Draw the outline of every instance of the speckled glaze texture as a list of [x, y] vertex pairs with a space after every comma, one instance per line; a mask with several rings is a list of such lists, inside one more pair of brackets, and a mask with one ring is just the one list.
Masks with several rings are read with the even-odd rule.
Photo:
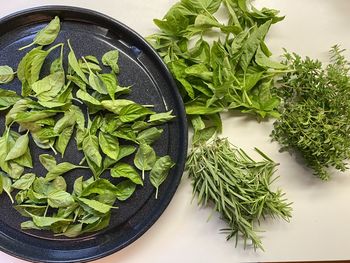
[[[160, 189], [158, 199], [154, 199], [154, 189], [149, 182], [147, 173], [144, 187], [140, 187], [129, 200], [117, 203], [118, 209], [113, 210], [110, 226], [103, 231], [85, 236], [71, 239], [54, 236], [44, 231], [22, 231], [19, 224], [25, 220], [12, 206], [6, 196], [2, 195], [0, 199], [0, 246], [1, 250], [17, 257], [36, 262], [84, 262], [103, 257], [119, 250], [131, 243], [139, 237], [152, 226], [166, 208], [175, 192], [183, 172], [187, 149], [187, 123], [183, 103], [170, 73], [156, 52], [136, 33], [116, 20], [94, 11], [78, 8], [59, 6], [46, 6], [20, 12], [6, 17], [0, 20], [0, 65], [9, 65], [16, 69], [19, 61], [28, 50], [18, 51], [18, 48], [31, 42], [37, 31], [44, 27], [57, 14], [61, 20], [61, 32], [55, 43], [70, 41], [77, 56], [88, 55], [93, 55], [100, 59], [105, 52], [117, 48], [120, 52], [120, 74], [118, 78], [121, 85], [125, 86], [132, 85], [132, 93], [126, 97], [142, 104], [153, 105], [156, 112], [172, 110], [177, 117], [173, 122], [163, 125], [164, 131], [161, 138], [153, 145], [158, 155], [164, 155], [168, 154], [176, 161], [176, 165]], [[77, 164], [82, 158], [82, 154], [76, 150], [75, 140], [72, 138], [63, 159], [57, 156], [58, 162], [65, 160]], [[44, 176], [46, 172], [38, 160], [38, 155], [49, 152], [39, 148], [32, 142], [30, 146], [34, 165], [34, 171], [37, 175]], [[70, 192], [74, 179], [82, 175], [87, 178], [92, 175], [85, 168], [71, 171], [65, 175]], [[3, 87], [13, 90], [20, 94], [21, 83], [17, 80]], [[4, 111], [0, 115], [0, 134], [4, 132]], [[49, 55], [46, 61], [51, 61], [55, 57], [59, 57], [59, 49]], [[46, 74], [48, 64], [44, 64], [42, 75]], [[124, 161], [131, 163], [133, 159], [128, 159]], [[68, 53], [66, 44], [65, 52]]]

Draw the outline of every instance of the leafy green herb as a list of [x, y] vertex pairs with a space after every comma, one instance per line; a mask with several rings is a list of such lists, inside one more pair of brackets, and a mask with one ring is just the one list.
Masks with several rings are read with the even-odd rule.
[[6, 65], [4, 66], [0, 66], [0, 84], [3, 84], [8, 83], [12, 81], [15, 75], [12, 68]]
[[35, 44], [43, 46], [48, 45], [54, 42], [57, 37], [60, 30], [60, 21], [59, 17], [55, 16], [55, 17], [50, 23], [37, 33], [32, 43], [19, 49], [20, 50], [22, 50], [31, 46]]
[[280, 143], [283, 150], [294, 150], [302, 155], [307, 165], [311, 167], [317, 176], [324, 180], [328, 180], [330, 177], [328, 167], [333, 167], [344, 172], [347, 168], [347, 160], [350, 156], [350, 136], [348, 124], [350, 120], [350, 111], [347, 105], [350, 98], [350, 84], [349, 65], [343, 54], [344, 50], [340, 50], [339, 46], [333, 46], [330, 52], [331, 58], [330, 64], [324, 68], [320, 61], [308, 58], [302, 59], [298, 54], [285, 53], [285, 64], [294, 70], [284, 76], [280, 81], [281, 86], [276, 88], [276, 92], [281, 98], [283, 103], [280, 108], [281, 117], [274, 124], [274, 130], [271, 136]]
[[103, 55], [102, 60], [103, 65], [108, 66], [112, 69], [114, 73], [118, 74], [119, 73], [119, 69], [118, 62], [119, 54], [118, 50], [113, 50], [109, 51]]
[[15, 159], [20, 157], [25, 154], [28, 149], [29, 139], [28, 133], [25, 133], [27, 134], [21, 136], [17, 139], [15, 143], [7, 155], [5, 159], [5, 161], [7, 161]]
[[[124, 201], [131, 197], [138, 185], [143, 186], [143, 180], [133, 166], [119, 162], [124, 158], [135, 159], [143, 171], [150, 170], [156, 160], [156, 152], [148, 145], [140, 146], [137, 159], [129, 155], [135, 154], [137, 144], [153, 143], [163, 131], [155, 127], [173, 118], [170, 111], [166, 113], [157, 113], [149, 109], [153, 105], [143, 106], [131, 100], [116, 97], [129, 94], [131, 86], [121, 87], [118, 78], [119, 69], [118, 60], [119, 54], [117, 50], [111, 50], [102, 56], [102, 63], [113, 70], [109, 73], [104, 73], [96, 57], [89, 55], [77, 58], [68, 39], [68, 69], [64, 68], [64, 43], [58, 43], [47, 49], [43, 46], [52, 44], [57, 38], [60, 28], [58, 16], [36, 35], [33, 42], [22, 49], [35, 45], [39, 45], [25, 54], [19, 62], [16, 74], [9, 66], [0, 66], [0, 84], [6, 84], [17, 76], [22, 84], [21, 96], [10, 90], [0, 89], [0, 110], [6, 110], [4, 131], [0, 140], [0, 194], [6, 192], [16, 209], [21, 215], [31, 219], [20, 224], [22, 229], [50, 230], [56, 235], [64, 235], [68, 237], [75, 237], [81, 234], [101, 230], [109, 225], [112, 210], [116, 201]], [[48, 171], [44, 178], [28, 171], [34, 167], [29, 147], [31, 138], [38, 147], [48, 152], [39, 156], [40, 163]], [[64, 155], [74, 132], [77, 147], [84, 155], [79, 165], [73, 164], [64, 160]], [[81, 176], [74, 181], [72, 193], [68, 192], [69, 186], [64, 178], [69, 171], [88, 167], [94, 176], [86, 180]], [[60, 56], [47, 62], [49, 73], [41, 78], [44, 62], [51, 52], [60, 47]], [[56, 155], [61, 152], [63, 161], [58, 163], [52, 153]], [[111, 181], [112, 177], [124, 179], [114, 185]], [[12, 189], [16, 189], [15, 201], [11, 195]], [[81, 109], [87, 110], [85, 115]], [[19, 133], [13, 130], [18, 128]]]
[[125, 163], [118, 163], [115, 167], [111, 169], [111, 176], [117, 178], [121, 178], [121, 177], [130, 179], [133, 183], [143, 185], [143, 182], [140, 176], [136, 170], [130, 165]]
[[156, 154], [153, 148], [147, 144], [145, 143], [141, 143], [135, 155], [134, 162], [135, 166], [140, 170], [142, 171], [142, 179], [144, 179], [144, 175], [145, 171], [150, 170], [151, 170], [156, 161]]
[[224, 220], [228, 223], [228, 228], [223, 230], [227, 235], [228, 240], [235, 237], [237, 242], [240, 234], [245, 241], [251, 240], [254, 248], [262, 248], [261, 241], [256, 232], [254, 224], [268, 215], [275, 216], [288, 220], [291, 215], [291, 210], [290, 205], [284, 198], [284, 194], [279, 190], [273, 191], [270, 184], [274, 181], [273, 176], [275, 170], [276, 164], [260, 151], [256, 149], [263, 159], [262, 161], [255, 161], [247, 155], [244, 151], [233, 146], [225, 139], [220, 139], [216, 138], [211, 144], [202, 144], [192, 149], [187, 161], [187, 169], [193, 184], [193, 194], [197, 196], [198, 204], [205, 205], [212, 203], [215, 210], [219, 212]]
[[150, 173], [150, 180], [152, 184], [156, 189], [155, 199], [156, 198], [158, 197], [159, 187], [165, 180], [167, 178], [169, 171], [169, 170], [176, 164], [172, 161], [170, 156], [163, 156], [156, 161]]
[[0, 89], [0, 110], [4, 110], [7, 109], [12, 106], [22, 98], [16, 94], [16, 92], [8, 90]]

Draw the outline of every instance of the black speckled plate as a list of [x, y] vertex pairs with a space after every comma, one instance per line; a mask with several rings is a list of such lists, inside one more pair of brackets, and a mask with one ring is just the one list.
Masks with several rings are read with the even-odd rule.
[[[121, 249], [137, 239], [158, 219], [169, 203], [176, 190], [183, 172], [187, 148], [187, 129], [186, 118], [182, 101], [170, 73], [156, 52], [136, 33], [121, 23], [111, 18], [93, 11], [74, 7], [54, 6], [47, 6], [23, 11], [0, 19], [0, 65], [8, 65], [16, 69], [19, 61], [28, 50], [18, 51], [18, 48], [30, 43], [37, 31], [42, 28], [57, 14], [61, 19], [61, 32], [55, 43], [64, 42], [69, 38], [77, 56], [88, 55], [94, 55], [99, 58], [107, 51], [116, 48], [121, 52], [119, 61], [120, 69], [119, 80], [122, 86], [132, 85], [132, 93], [128, 96], [140, 104], [153, 104], [156, 112], [172, 110], [177, 117], [175, 120], [163, 126], [164, 131], [160, 140], [155, 143], [154, 147], [158, 155], [169, 154], [177, 164], [171, 171], [168, 178], [160, 188], [158, 199], [154, 199], [154, 189], [146, 178], [144, 187], [138, 189], [128, 201], [118, 203], [119, 209], [113, 210], [110, 226], [102, 231], [85, 236], [71, 239], [54, 236], [44, 231], [22, 231], [19, 226], [21, 222], [26, 220], [14, 209], [5, 195], [0, 196], [0, 249], [7, 253], [20, 258], [36, 262], [80, 262], [94, 260], [108, 255]], [[37, 155], [46, 152], [31, 144], [30, 145], [34, 163], [34, 172], [40, 175], [45, 175], [43, 168], [40, 164]], [[65, 154], [64, 160], [76, 163], [82, 158], [81, 154], [75, 150], [75, 143], [72, 139]], [[76, 170], [64, 176], [70, 188], [74, 179], [81, 175], [90, 176], [87, 170]], [[17, 80], [8, 85], [1, 86], [20, 93], [21, 84]], [[0, 134], [4, 129], [4, 112], [0, 116]], [[56, 58], [58, 54], [53, 53], [49, 55]], [[48, 61], [52, 61], [49, 56]]]

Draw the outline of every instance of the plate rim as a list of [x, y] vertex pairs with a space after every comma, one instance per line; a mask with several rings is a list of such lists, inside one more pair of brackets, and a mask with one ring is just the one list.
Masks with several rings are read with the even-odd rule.
[[[150, 53], [152, 59], [156, 59], [156, 64], [162, 68], [162, 73], [165, 79], [175, 96], [174, 100], [178, 110], [177, 118], [181, 127], [179, 137], [182, 138], [182, 144], [178, 151], [183, 150], [179, 155], [177, 164], [179, 172], [171, 192], [168, 193], [162, 201], [161, 209], [156, 210], [152, 215], [150, 220], [132, 237], [122, 244], [98, 254], [85, 257], [66, 260], [53, 260], [41, 259], [22, 254], [7, 248], [0, 244], [0, 250], [5, 253], [20, 259], [35, 262], [78, 262], [86, 262], [103, 258], [120, 250], [131, 244], [141, 237], [144, 233], [148, 231], [164, 212], [172, 199], [180, 183], [184, 171], [187, 154], [188, 144], [188, 126], [185, 108], [183, 101], [174, 79], [169, 69], [153, 47], [137, 32], [122, 22], [119, 21], [111, 16], [98, 11], [83, 7], [67, 5], [44, 5], [24, 9], [8, 14], [0, 18], [0, 26], [22, 16], [36, 13], [53, 12], [66, 12], [64, 11], [74, 12], [97, 17], [109, 23], [113, 24], [120, 29], [127, 32]], [[0, 237], [5, 234], [0, 230]]]

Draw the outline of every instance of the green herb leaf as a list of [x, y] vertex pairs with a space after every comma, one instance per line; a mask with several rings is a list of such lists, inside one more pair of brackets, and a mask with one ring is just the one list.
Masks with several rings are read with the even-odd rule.
[[79, 168], [83, 168], [85, 167], [78, 166], [68, 162], [62, 162], [51, 168], [46, 175], [45, 178], [46, 181], [51, 181], [58, 177], [59, 176], [71, 170]]
[[15, 75], [12, 68], [6, 65], [2, 66], [0, 66], [0, 84], [4, 84], [8, 83], [12, 81]]
[[151, 127], [153, 128], [150, 128], [140, 132], [136, 138], [139, 143], [144, 143], [150, 145], [160, 137], [163, 132], [163, 129], [159, 129], [155, 127]]
[[95, 164], [99, 167], [101, 166], [102, 161], [102, 157], [99, 151], [99, 145], [98, 138], [94, 135], [89, 134], [89, 135], [85, 137], [82, 143], [82, 145], [83, 151], [86, 157], [88, 158]]
[[25, 174], [19, 179], [12, 184], [12, 187], [16, 189], [24, 190], [28, 190], [30, 188], [34, 181], [36, 177], [37, 176], [33, 173], [27, 173], [29, 174]]
[[155, 163], [150, 173], [150, 180], [152, 184], [156, 189], [156, 193], [155, 198], [157, 199], [158, 196], [159, 186], [164, 182], [168, 175], [169, 171], [175, 164], [171, 159], [171, 157], [167, 155], [167, 156], [160, 157]]
[[60, 190], [56, 191], [54, 191], [49, 194], [47, 198], [48, 205], [54, 208], [58, 208], [67, 207], [73, 204], [74, 202], [74, 198], [68, 193], [64, 191]]
[[144, 179], [144, 172], [147, 170], [151, 170], [156, 161], [156, 154], [152, 147], [144, 143], [141, 143], [135, 155], [134, 162], [135, 166], [140, 170], [142, 171], [142, 179]]
[[7, 109], [13, 105], [21, 99], [21, 97], [16, 94], [16, 92], [9, 90], [0, 89], [0, 110], [4, 110]]
[[14, 145], [9, 152], [6, 157], [5, 160], [6, 161], [12, 160], [17, 158], [20, 157], [25, 154], [28, 149], [29, 139], [28, 133], [26, 133], [18, 138], [15, 143]]
[[112, 159], [116, 160], [118, 158], [119, 154], [119, 144], [118, 139], [108, 134], [101, 132], [99, 134], [99, 144], [102, 151], [104, 153]]
[[60, 30], [60, 20], [58, 16], [54, 16], [56, 17], [52, 20], [50, 22], [48, 25], [38, 32], [34, 39], [32, 43], [19, 49], [20, 50], [27, 48], [35, 44], [37, 44], [43, 46], [48, 45], [54, 42], [57, 37]]
[[143, 182], [140, 176], [136, 170], [130, 165], [125, 163], [118, 163], [115, 167], [111, 169], [111, 176], [117, 178], [123, 177], [126, 178], [130, 179], [133, 183], [141, 185], [143, 185]]
[[103, 65], [111, 67], [114, 73], [118, 74], [119, 73], [119, 69], [118, 62], [119, 54], [118, 50], [112, 50], [110, 51], [109, 51], [103, 55], [102, 60]]

